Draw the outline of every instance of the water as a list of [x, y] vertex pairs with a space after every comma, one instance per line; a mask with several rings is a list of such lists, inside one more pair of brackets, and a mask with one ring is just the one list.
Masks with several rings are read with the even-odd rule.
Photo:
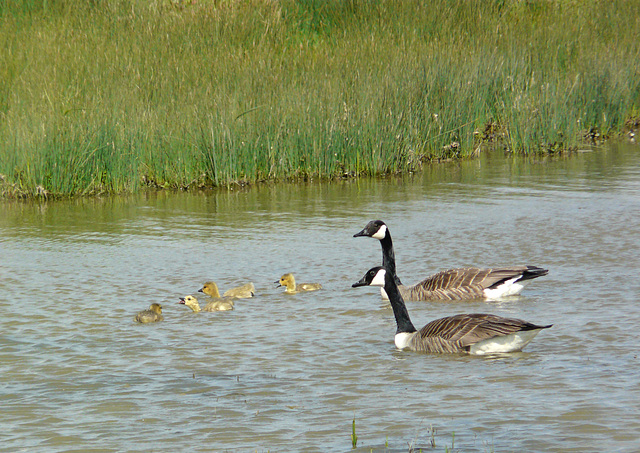
[[[11, 202], [0, 203], [0, 288], [2, 293], [0, 333], [0, 451], [349, 451], [354, 417], [360, 452], [407, 452], [411, 446], [434, 452], [453, 447], [459, 451], [631, 451], [640, 449], [640, 370], [638, 359], [640, 236], [640, 151], [635, 147], [581, 153], [567, 158], [485, 156], [477, 161], [438, 165], [414, 176], [397, 179], [263, 187], [220, 194], [182, 193], [30, 204]], [[550, 268], [549, 275], [532, 282], [520, 296], [497, 302], [410, 302], [409, 312], [418, 328], [434, 318], [464, 312], [488, 312], [555, 326], [539, 334], [521, 353], [500, 356], [430, 355], [396, 351], [393, 344], [395, 326], [391, 310], [380, 300], [377, 288], [350, 288], [365, 272], [382, 260], [377, 240], [351, 237], [373, 218], [385, 219], [393, 235], [400, 277], [410, 284], [448, 266], [530, 264]], [[196, 314], [176, 302], [185, 294], [195, 294], [205, 280], [215, 280], [222, 290], [249, 280], [255, 283], [258, 297], [237, 302], [235, 311]], [[273, 282], [291, 270], [299, 281], [321, 281], [323, 291], [287, 297]], [[164, 305], [165, 322], [145, 325], [133, 323], [133, 316], [154, 301]]]

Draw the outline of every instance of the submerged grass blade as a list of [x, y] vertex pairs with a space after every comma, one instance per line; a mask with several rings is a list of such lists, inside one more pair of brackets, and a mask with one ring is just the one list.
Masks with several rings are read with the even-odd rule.
[[358, 438], [356, 432], [356, 425], [355, 418], [354, 416], [352, 423], [352, 435], [351, 433], [352, 448], [354, 448], [354, 450], [357, 446], [357, 442]]

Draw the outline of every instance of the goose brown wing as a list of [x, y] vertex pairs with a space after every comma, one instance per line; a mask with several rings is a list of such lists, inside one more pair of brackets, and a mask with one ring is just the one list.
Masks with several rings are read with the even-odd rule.
[[435, 300], [440, 299], [447, 300], [456, 300], [483, 297], [484, 284], [482, 284], [487, 278], [490, 273], [491, 269], [469, 268], [457, 268], [439, 272], [428, 277], [421, 282], [409, 287], [405, 287], [403, 297], [408, 300]]
[[422, 338], [439, 338], [451, 342], [456, 342], [459, 346], [464, 347], [474, 344], [480, 341], [498, 336], [507, 335], [522, 330], [530, 330], [541, 327], [518, 319], [508, 318], [486, 314], [461, 314], [435, 320], [424, 326], [419, 332]]
[[489, 288], [497, 286], [506, 281], [517, 277], [520, 280], [527, 280], [539, 277], [547, 274], [548, 270], [533, 266], [514, 266], [512, 267], [481, 269], [486, 272], [483, 280], [479, 283], [485, 288]]
[[439, 272], [427, 278], [418, 284], [426, 290], [431, 291], [477, 286], [484, 288], [488, 288], [494, 285], [521, 275], [528, 270], [528, 266], [516, 266], [504, 268], [473, 268], [475, 267], [451, 269]]
[[502, 268], [476, 268], [472, 267], [451, 269], [439, 272], [412, 286], [400, 288], [405, 300], [458, 300], [484, 297], [484, 289], [495, 287], [508, 280], [518, 277], [523, 280], [533, 279], [547, 274], [548, 270], [532, 266], [515, 266]]

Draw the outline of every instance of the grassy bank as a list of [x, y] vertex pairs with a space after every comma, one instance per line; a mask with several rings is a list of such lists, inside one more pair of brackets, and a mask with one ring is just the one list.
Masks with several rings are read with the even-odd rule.
[[183, 187], [298, 177], [325, 177], [407, 171], [427, 160], [470, 155], [484, 143], [516, 152], [556, 151], [574, 147], [584, 140], [618, 133], [627, 119], [640, 116], [640, 11], [636, 2], [574, 1], [339, 1], [109, 0], [89, 2], [33, 0], [6, 0], [0, 8], [0, 78], [0, 189], [4, 196], [23, 196], [135, 191], [144, 186]]

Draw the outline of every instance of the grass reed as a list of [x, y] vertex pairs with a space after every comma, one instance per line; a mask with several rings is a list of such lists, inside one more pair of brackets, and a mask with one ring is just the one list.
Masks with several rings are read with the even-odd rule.
[[470, 156], [485, 146], [498, 146], [512, 152], [552, 152], [570, 149], [584, 142], [620, 133], [626, 120], [640, 117], [640, 11], [633, 2], [574, 1], [439, 1], [238, 0], [106, 0], [99, 2], [5, 0], [0, 7], [0, 87], [0, 192], [5, 196], [34, 196], [134, 192], [145, 186], [179, 188], [301, 178], [325, 178], [412, 171], [426, 161]]

